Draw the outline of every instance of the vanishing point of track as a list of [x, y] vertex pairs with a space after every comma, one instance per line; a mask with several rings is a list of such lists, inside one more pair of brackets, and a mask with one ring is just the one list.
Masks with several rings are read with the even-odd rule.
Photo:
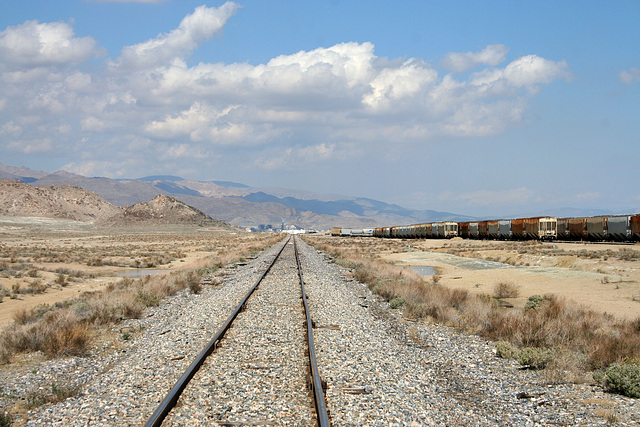
[[[307, 349], [295, 353], [308, 355], [306, 375], [306, 381], [300, 381], [311, 388], [312, 396], [311, 401], [314, 407], [308, 410], [314, 412], [317, 425], [322, 426], [330, 425], [323, 391], [322, 382], [317, 365], [313, 337], [313, 329], [305, 289], [302, 270], [298, 253], [296, 238], [294, 237], [287, 240], [272, 261], [217, 332], [184, 373], [148, 420], [145, 426], [160, 426], [176, 405], [190, 382], [216, 349], [224, 345], [225, 347], [235, 345], [229, 339], [222, 341], [229, 329], [235, 326], [234, 322], [240, 313], [248, 309], [250, 298], [259, 287], [278, 262], [287, 263], [294, 259], [296, 267], [286, 266], [285, 270], [292, 270], [297, 267], [297, 275], [299, 279], [299, 294], [293, 297], [301, 299], [304, 310], [304, 323], [307, 332], [304, 340], [307, 344]], [[289, 317], [289, 324], [299, 323], [291, 327], [295, 334], [302, 329], [295, 314], [283, 314]], [[272, 310], [279, 310], [286, 305], [286, 310], [291, 310], [291, 304], [281, 301], [272, 302], [272, 297], [267, 298], [274, 304]], [[285, 349], [276, 346], [274, 350], [281, 352], [273, 356], [277, 358], [289, 357]], [[276, 294], [293, 293], [288, 289], [275, 289]], [[287, 252], [293, 252], [293, 257], [283, 255]], [[308, 394], [306, 390], [299, 390], [304, 394]], [[254, 325], [257, 323], [255, 319], [250, 324]], [[253, 346], [252, 342], [243, 344]], [[276, 279], [284, 283], [285, 279]], [[257, 320], [262, 323], [262, 318]], [[301, 313], [301, 310], [293, 308]]]

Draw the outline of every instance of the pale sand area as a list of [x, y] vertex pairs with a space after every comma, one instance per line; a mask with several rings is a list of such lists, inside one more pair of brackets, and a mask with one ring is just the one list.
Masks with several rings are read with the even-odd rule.
[[[65, 287], [57, 285], [49, 288], [42, 294], [20, 294], [17, 300], [5, 296], [0, 304], [0, 329], [11, 323], [15, 312], [22, 309], [29, 310], [41, 304], [52, 304], [77, 297], [83, 293], [103, 290], [111, 283], [115, 283], [123, 279], [118, 274], [129, 272], [144, 274], [147, 269], [116, 268], [111, 267], [99, 269], [95, 268], [90, 271], [101, 275], [99, 277], [82, 279], [77, 282], [70, 281]], [[162, 271], [168, 272], [192, 268], [197, 268], [201, 266], [202, 260], [216, 253], [203, 251], [188, 252], [184, 258], [153, 269], [153, 274], [163, 274]], [[68, 268], [72, 270], [89, 270], [86, 266], [70, 264], [54, 264], [47, 267], [54, 268]], [[23, 281], [20, 279], [0, 279], [0, 285], [10, 290], [13, 283]], [[54, 276], [50, 274], [52, 282]], [[43, 275], [48, 273], [39, 273]]]
[[[422, 240], [406, 242], [412, 245], [411, 251], [399, 253], [384, 254], [382, 258], [404, 266], [417, 265], [434, 267], [439, 275], [439, 283], [445, 286], [465, 289], [474, 293], [493, 294], [495, 286], [503, 281], [519, 287], [519, 297], [506, 300], [516, 307], [523, 307], [529, 296], [536, 294], [543, 295], [549, 293], [565, 297], [596, 311], [608, 313], [620, 318], [633, 319], [640, 317], [640, 260], [624, 261], [614, 255], [625, 250], [640, 250], [640, 245], [586, 244], [580, 243], [549, 243], [524, 246], [527, 252], [522, 254], [522, 243], [506, 242]], [[584, 254], [593, 252], [610, 254], [596, 258], [585, 258]], [[466, 256], [451, 254], [457, 252]], [[504, 262], [494, 262], [495, 258]], [[424, 280], [432, 280], [427, 275]]]

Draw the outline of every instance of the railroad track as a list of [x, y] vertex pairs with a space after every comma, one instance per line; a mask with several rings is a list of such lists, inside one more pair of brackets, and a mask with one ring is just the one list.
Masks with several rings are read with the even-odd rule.
[[[329, 426], [329, 420], [320, 376], [316, 361], [312, 327], [295, 236], [284, 242], [282, 248], [235, 309], [167, 395], [147, 422], [145, 426], [159, 426], [165, 422], [173, 424], [203, 424], [215, 422], [223, 425], [270, 424], [274, 422], [288, 424]], [[250, 407], [244, 407], [241, 403], [244, 393], [252, 396]]]

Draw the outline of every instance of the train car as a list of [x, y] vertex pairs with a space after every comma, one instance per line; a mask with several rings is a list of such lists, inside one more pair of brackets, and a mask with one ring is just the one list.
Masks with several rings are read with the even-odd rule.
[[331, 228], [331, 236], [340, 236], [341, 234], [341, 228]]
[[502, 240], [511, 240], [513, 237], [511, 226], [512, 220], [499, 220], [498, 223], [498, 238]]
[[488, 222], [486, 221], [479, 221], [478, 224], [478, 238], [481, 239], [485, 240], [489, 238], [488, 227]]
[[607, 217], [603, 216], [595, 217], [586, 218], [586, 238], [591, 241], [600, 241], [605, 239], [607, 235]]
[[538, 239], [543, 240], [553, 240], [557, 239], [557, 218], [549, 217], [543, 217], [538, 219]]
[[512, 234], [514, 239], [525, 240], [537, 239], [542, 240], [552, 240], [557, 238], [557, 219], [550, 217], [536, 217], [532, 218], [521, 218], [512, 220]]
[[350, 235], [350, 236], [357, 237], [372, 237], [373, 235], [373, 229], [371, 228], [363, 228], [361, 229], [349, 229]]
[[346, 228], [342, 228], [340, 232], [340, 235], [343, 236], [352, 236], [352, 229]]
[[438, 223], [438, 236], [441, 238], [452, 238], [458, 236], [458, 223], [451, 221], [444, 222]]
[[487, 231], [489, 239], [498, 239], [499, 237], [499, 221], [495, 220], [490, 220], [492, 221], [487, 221]]
[[631, 224], [632, 216], [630, 215], [617, 215], [613, 216], [607, 216], [607, 229], [606, 236], [607, 240], [620, 241], [629, 241], [633, 239], [632, 228]]
[[459, 222], [458, 225], [458, 235], [463, 238], [470, 238], [469, 231], [469, 222]]
[[583, 240], [587, 237], [586, 224], [586, 218], [568, 218], [568, 240]]
[[479, 222], [470, 222], [469, 225], [469, 237], [473, 239], [478, 239], [480, 238], [479, 229]]
[[569, 240], [569, 225], [568, 218], [558, 218], [557, 221], [557, 238], [561, 240]]
[[640, 215], [635, 215], [630, 218], [631, 228], [632, 240], [639, 241], [640, 241]]
[[424, 230], [425, 238], [433, 238], [433, 230], [432, 223], [425, 223], [424, 226]]

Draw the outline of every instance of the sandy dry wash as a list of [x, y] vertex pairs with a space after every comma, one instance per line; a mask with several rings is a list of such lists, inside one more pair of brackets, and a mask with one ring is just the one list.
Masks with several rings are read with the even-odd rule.
[[475, 293], [493, 294], [494, 288], [499, 283], [505, 282], [519, 287], [519, 297], [506, 300], [521, 309], [530, 295], [550, 293], [566, 297], [599, 312], [605, 312], [621, 318], [634, 319], [640, 316], [640, 245], [621, 245], [601, 243], [550, 243], [526, 242], [474, 241], [457, 239], [453, 240], [417, 240], [405, 241], [403, 251], [394, 253], [383, 253], [384, 258], [399, 265], [412, 266], [430, 266], [435, 268], [441, 284], [451, 287], [462, 288]]

